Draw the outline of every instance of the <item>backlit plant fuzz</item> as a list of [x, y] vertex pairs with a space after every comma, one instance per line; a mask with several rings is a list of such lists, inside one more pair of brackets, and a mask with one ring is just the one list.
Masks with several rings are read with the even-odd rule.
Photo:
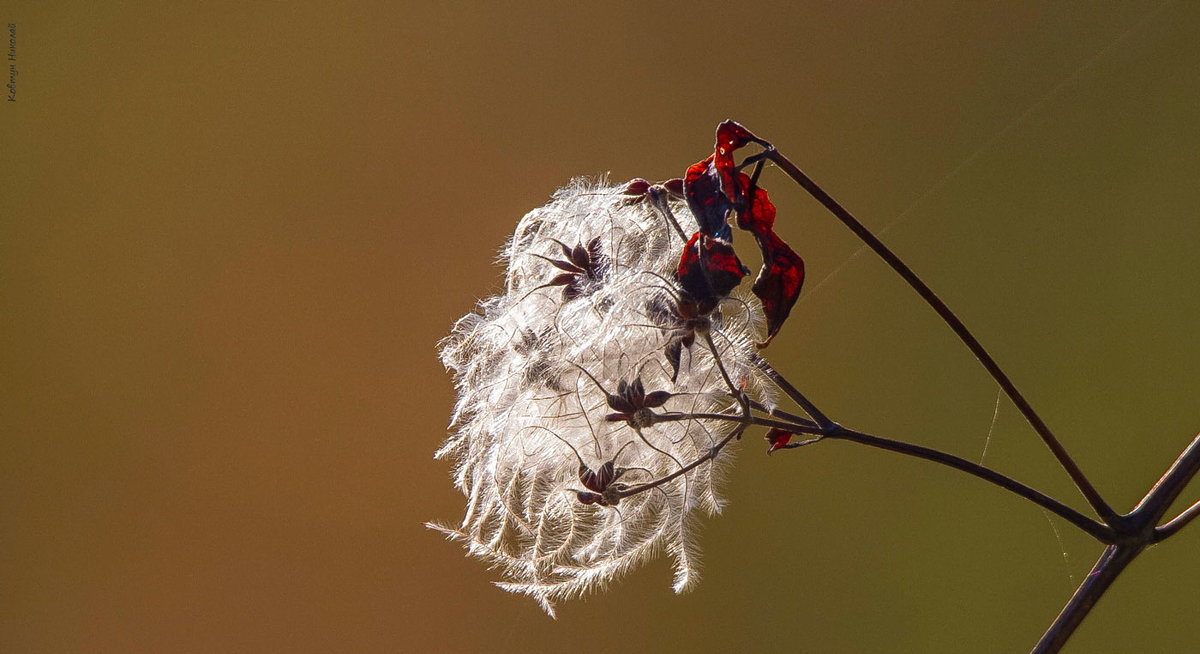
[[[696, 413], [738, 415], [743, 409], [736, 392], [759, 404], [771, 405], [754, 345], [765, 337], [764, 319], [756, 299], [740, 296], [711, 298], [703, 329], [708, 336], [680, 352], [682, 325], [664, 323], [661, 308], [693, 302], [676, 277], [685, 245], [657, 208], [621, 187], [575, 181], [522, 219], [502, 256], [508, 267], [506, 293], [482, 300], [476, 312], [461, 318], [441, 345], [441, 359], [452, 372], [458, 395], [449, 437], [436, 456], [454, 462], [454, 481], [467, 498], [466, 513], [458, 526], [429, 525], [464, 543], [469, 553], [486, 560], [503, 575], [499, 587], [533, 597], [552, 615], [554, 602], [597, 587], [662, 550], [675, 560], [674, 590], [682, 591], [696, 581], [695, 515], [716, 513], [722, 505], [717, 492], [720, 468], [731, 457], [723, 442], [738, 425], [735, 421], [685, 417]], [[682, 230], [695, 234], [699, 228], [682, 198], [656, 186]]]

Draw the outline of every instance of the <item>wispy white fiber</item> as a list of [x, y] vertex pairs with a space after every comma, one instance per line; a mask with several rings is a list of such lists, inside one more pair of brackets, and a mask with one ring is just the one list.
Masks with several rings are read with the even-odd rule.
[[[622, 499], [615, 507], [580, 502], [580, 463], [594, 471], [615, 457], [618, 481], [630, 486], [662, 478], [703, 457], [733, 427], [730, 422], [690, 420], [652, 424], [638, 432], [626, 422], [604, 420], [611, 410], [599, 385], [612, 394], [620, 383], [640, 378], [646, 390], [673, 393], [659, 413], [730, 412], [738, 407], [702, 338], [684, 350], [675, 382], [664, 348], [681, 334], [654, 309], [675, 300], [679, 291], [673, 276], [684, 244], [648, 202], [622, 195], [622, 188], [576, 180], [520, 221], [501, 258], [508, 265], [506, 293], [483, 300], [475, 312], [461, 318], [440, 345], [441, 359], [453, 375], [458, 395], [448, 438], [436, 456], [454, 463], [454, 483], [466, 497], [465, 513], [459, 525], [430, 524], [491, 565], [501, 575], [500, 588], [532, 597], [553, 617], [555, 602], [594, 589], [662, 551], [675, 561], [674, 589], [681, 593], [698, 579], [694, 517], [719, 512], [718, 469], [730, 459], [730, 450], [663, 485]], [[754, 360], [754, 339], [762, 337], [760, 305], [734, 294], [714, 315], [712, 336], [727, 372], [752, 398], [768, 403]], [[565, 258], [560, 244], [586, 246], [596, 238], [601, 256], [595, 276], [580, 275], [573, 294], [546, 284], [564, 271], [547, 260]], [[696, 222], [682, 201], [670, 204], [685, 232], [695, 232]]]

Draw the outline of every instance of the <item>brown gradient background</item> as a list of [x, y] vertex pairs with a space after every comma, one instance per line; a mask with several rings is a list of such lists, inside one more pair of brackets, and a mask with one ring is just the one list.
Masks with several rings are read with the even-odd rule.
[[[7, 652], [804, 651], [1021, 652], [1032, 646], [1100, 549], [1057, 518], [1061, 544], [1041, 510], [960, 473], [835, 442], [767, 459], [757, 436], [748, 439], [727, 482], [728, 511], [703, 526], [704, 578], [696, 592], [674, 597], [663, 559], [639, 569], [605, 593], [563, 605], [559, 621], [488, 584], [496, 576], [421, 523], [462, 516], [446, 463], [432, 461], [450, 414], [453, 391], [433, 349], [456, 318], [501, 284], [493, 256], [521, 215], [574, 175], [672, 177], [710, 150], [714, 125], [732, 116], [773, 141], [885, 238], [978, 332], [1113, 504], [1128, 509], [1200, 427], [1200, 220], [1200, 10], [1190, 3], [1009, 2], [673, 4], [210, 3], [165, 7], [153, 3], [17, 2], [0, 19], [18, 24], [18, 102], [0, 105], [0, 650]], [[911, 291], [778, 173], [766, 174], [784, 233], [809, 263], [804, 301], [768, 354], [840, 422], [979, 458], [992, 420], [997, 388]], [[1075, 653], [1200, 650], [1200, 526], [1141, 558], [1108, 594], [1071, 644]], [[1082, 508], [1084, 503], [1010, 404], [1001, 402], [986, 462]]]

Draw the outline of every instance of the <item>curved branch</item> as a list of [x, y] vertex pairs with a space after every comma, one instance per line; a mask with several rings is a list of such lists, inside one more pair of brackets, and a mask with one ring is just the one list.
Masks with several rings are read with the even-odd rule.
[[785, 156], [770, 146], [760, 156], [770, 160], [833, 214], [905, 280], [934, 310], [976, 357], [1016, 406], [1049, 448], [1091, 506], [1104, 521], [1111, 525], [1118, 523], [1120, 518], [1101, 496], [1040, 417], [990, 355], [956, 315], [949, 308], [903, 261], [888, 248], [868, 229]]
[[796, 423], [818, 429], [816, 423], [808, 419], [786, 411], [776, 408], [772, 408], [760, 402], [751, 400], [750, 404], [753, 409], [765, 413], [774, 417], [786, 419]]
[[1175, 534], [1200, 514], [1200, 501], [1197, 502], [1181, 513], [1180, 515], [1159, 527], [1155, 529], [1155, 542], [1159, 542]]
[[1155, 484], [1138, 505], [1116, 525], [1120, 542], [1107, 548], [1034, 649], [1034, 654], [1053, 654], [1059, 650], [1123, 570], [1150, 544], [1161, 541], [1175, 534], [1200, 513], [1200, 502], [1195, 503], [1174, 519], [1158, 528], [1154, 527], [1190, 481], [1200, 470], [1200, 435], [1197, 435]]
[[[1118, 540], [1118, 534], [1114, 529], [1083, 514], [1044, 493], [994, 470], [957, 456], [931, 448], [877, 436], [839, 426], [829, 431], [786, 420], [769, 419], [754, 416], [718, 413], [676, 413], [655, 415], [655, 422], [673, 422], [698, 419], [716, 420], [737, 423], [737, 436], [749, 425], [776, 427], [799, 434], [813, 434], [828, 440], [843, 440], [895, 452], [945, 465], [982, 479], [1031, 501], [1063, 518], [1102, 543], [1111, 544]], [[714, 451], [679, 472], [685, 472], [716, 455]], [[713, 449], [718, 451], [732, 438], [728, 436]], [[655, 485], [667, 480], [659, 480]], [[639, 492], [645, 488], [637, 487]]]
[[755, 357], [755, 365], [766, 374], [768, 378], [794, 402], [810, 415], [819, 427], [826, 430], [832, 430], [837, 428], [837, 424], [831, 420], [822, 412], [784, 377], [777, 371], [762, 357]]
[[705, 419], [732, 422], [749, 426], [753, 425], [771, 428], [779, 428], [796, 434], [823, 435], [828, 433], [817, 427], [787, 420], [777, 420], [755, 416], [744, 417], [736, 414], [726, 413], [689, 412], [691, 413], [673, 413], [655, 414], [653, 419], [655, 423], [668, 422], [677, 422], [689, 420]]
[[1111, 544], [1117, 540], [1117, 533], [1113, 528], [1089, 517], [1035, 489], [991, 469], [963, 458], [923, 446], [897, 441], [843, 428], [839, 431], [825, 435], [827, 439], [848, 441], [896, 452], [946, 465], [982, 479], [1031, 501], [1065, 519], [1101, 542]]
[[1138, 523], [1135, 527], [1148, 526], [1158, 523], [1194, 476], [1200, 472], [1200, 434], [1198, 434], [1180, 454], [1168, 469], [1127, 517]]
[[[733, 419], [740, 423], [733, 430], [714, 446], [704, 455], [673, 473], [652, 481], [625, 489], [616, 494], [619, 499], [652, 489], [675, 479], [706, 462], [714, 459], [726, 445], [736, 438], [740, 439], [741, 435], [750, 423], [751, 417], [749, 399], [742, 395], [739, 402], [742, 409], [742, 416], [738, 416], [722, 414], [710, 414], [721, 419]], [[676, 414], [681, 417], [687, 414]]]

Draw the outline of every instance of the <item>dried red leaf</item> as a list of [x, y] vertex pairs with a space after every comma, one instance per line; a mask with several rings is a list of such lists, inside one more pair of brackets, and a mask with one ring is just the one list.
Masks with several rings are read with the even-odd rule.
[[796, 302], [804, 279], [804, 261], [780, 238], [771, 230], [760, 236], [755, 236], [763, 255], [763, 265], [751, 289], [762, 301], [767, 323], [767, 339], [756, 346], [764, 349], [777, 334]]
[[703, 232], [697, 232], [686, 245], [677, 270], [677, 275], [684, 290], [695, 300], [703, 304], [716, 302], [725, 297], [737, 286], [748, 271], [741, 263], [730, 244], [717, 238], [713, 238]]
[[716, 133], [716, 150], [720, 155], [722, 148], [726, 148], [731, 156], [733, 151], [751, 142], [766, 146], [768, 144], [738, 123], [732, 120], [727, 120], [719, 124]]
[[726, 121], [718, 125], [716, 142], [713, 155], [689, 167], [683, 182], [683, 190], [690, 209], [697, 220], [703, 233], [729, 241], [732, 233], [728, 225], [729, 213], [742, 204], [741, 188], [736, 177], [736, 168], [733, 154], [735, 150], [751, 142], [765, 143], [736, 122]]
[[734, 210], [733, 205], [721, 186], [721, 177], [714, 163], [714, 156], [711, 156], [689, 167], [684, 178], [684, 195], [690, 209], [697, 221], [700, 231], [708, 235], [727, 240], [732, 238], [732, 231], [728, 223], [728, 216]]
[[[762, 301], [767, 320], [767, 338], [759, 347], [766, 347], [776, 335], [798, 299], [804, 276], [803, 260], [773, 231], [776, 211], [765, 190], [757, 187], [746, 174], [737, 171], [733, 152], [751, 142], [771, 147], [735, 121], [725, 121], [718, 126], [713, 154], [689, 168], [684, 179], [684, 195], [700, 229], [699, 235], [711, 237], [729, 249], [729, 256], [737, 262], [728, 243], [733, 238], [728, 219], [730, 212], [736, 213], [737, 226], [752, 233], [762, 253], [763, 264], [752, 290]], [[730, 271], [727, 265], [719, 262], [700, 262], [699, 250], [694, 251], [698, 238], [694, 236], [680, 261], [679, 276], [686, 290], [714, 294], [713, 274]], [[736, 285], [735, 279], [726, 292]]]
[[798, 446], [790, 442], [794, 434], [781, 428], [776, 427], [769, 430], [765, 437], [768, 442], [769, 446], [766, 454], [770, 454], [779, 449], [787, 449]]
[[745, 173], [739, 173], [738, 178], [739, 197], [750, 197], [749, 201], [737, 211], [737, 224], [740, 229], [750, 231], [756, 235], [772, 231], [776, 215], [776, 209], [769, 199], [767, 192], [763, 189], [756, 186], [751, 188], [751, 180]]

